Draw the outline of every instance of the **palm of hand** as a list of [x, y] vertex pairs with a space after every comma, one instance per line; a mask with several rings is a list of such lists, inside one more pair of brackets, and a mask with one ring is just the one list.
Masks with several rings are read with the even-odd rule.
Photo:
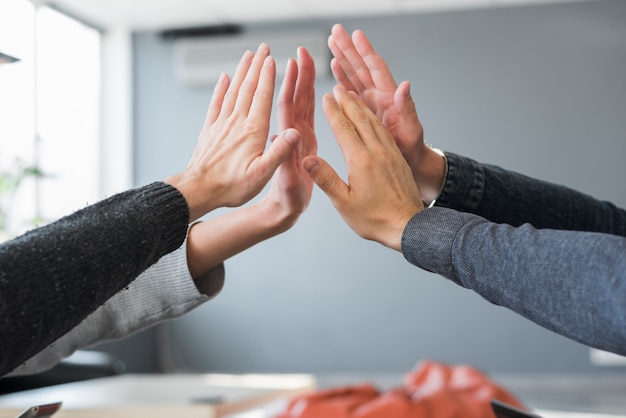
[[[393, 91], [386, 91], [375, 88], [371, 88], [362, 92], [361, 96], [369, 107], [383, 123], [385, 127], [396, 141], [403, 155], [411, 167], [415, 166], [419, 160], [420, 152], [424, 143], [423, 136], [423, 128], [420, 122], [412, 99], [405, 97], [401, 88], [409, 88], [402, 84]], [[399, 103], [396, 103], [396, 96], [400, 96]]]
[[306, 49], [302, 48], [298, 50], [298, 62], [290, 59], [281, 90], [278, 105], [279, 129], [296, 128], [300, 134], [301, 140], [290, 156], [277, 170], [272, 186], [269, 197], [278, 203], [280, 210], [293, 222], [307, 208], [312, 196], [313, 181], [302, 167], [302, 159], [308, 155], [315, 155], [317, 151], [317, 143], [314, 128], [314, 99], [315, 95], [314, 88], [315, 73], [313, 60]]
[[299, 215], [307, 208], [312, 196], [313, 182], [310, 176], [303, 168], [301, 163], [303, 158], [308, 155], [315, 155], [317, 151], [317, 146], [315, 134], [312, 126], [305, 123], [299, 123], [294, 126], [300, 132], [302, 140], [301, 142], [302, 146], [297, 147], [292, 154], [277, 170], [270, 193], [275, 195], [276, 199], [286, 213], [295, 214]]

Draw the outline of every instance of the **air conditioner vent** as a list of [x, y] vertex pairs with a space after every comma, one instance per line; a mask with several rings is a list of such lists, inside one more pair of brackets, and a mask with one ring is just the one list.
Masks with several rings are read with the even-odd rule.
[[173, 51], [174, 72], [179, 82], [187, 86], [204, 87], [214, 85], [221, 73], [225, 72], [232, 76], [241, 57], [245, 50], [256, 51], [260, 43], [264, 42], [269, 46], [277, 66], [277, 79], [283, 76], [288, 58], [296, 56], [297, 47], [302, 46], [306, 48], [315, 60], [316, 72], [317, 76], [324, 76], [329, 74], [330, 51], [327, 46], [327, 34], [320, 32], [291, 32], [279, 33], [273, 33], [248, 34], [229, 37], [183, 38], [174, 41]]

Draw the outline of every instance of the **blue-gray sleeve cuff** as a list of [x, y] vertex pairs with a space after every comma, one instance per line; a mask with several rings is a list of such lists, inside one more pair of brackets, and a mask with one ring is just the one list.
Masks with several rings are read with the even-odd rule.
[[431, 272], [442, 275], [461, 285], [454, 270], [452, 256], [453, 245], [458, 232], [470, 219], [474, 219], [474, 216], [447, 208], [433, 207], [422, 211], [413, 216], [407, 224], [403, 232], [401, 243], [401, 249], [404, 256], [411, 264]]

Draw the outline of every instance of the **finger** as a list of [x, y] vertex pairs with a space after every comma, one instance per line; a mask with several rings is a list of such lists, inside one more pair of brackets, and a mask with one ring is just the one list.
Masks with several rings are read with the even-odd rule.
[[[335, 60], [335, 68], [341, 71], [343, 80], [349, 80], [350, 83], [355, 91], [361, 92], [367, 88], [358, 78], [355, 70], [350, 60], [345, 55], [342, 49], [337, 42], [334, 34], [330, 34], [328, 41], [328, 45]], [[351, 43], [350, 37], [346, 34], [347, 40]]]
[[323, 109], [330, 126], [332, 130], [346, 162], [348, 157], [353, 155], [363, 147], [361, 140], [353, 124], [344, 114], [341, 108], [332, 94], [325, 94], [323, 98]]
[[238, 96], [238, 92], [240, 87], [248, 72], [254, 56], [251, 51], [246, 51], [243, 55], [236, 69], [233, 77], [225, 94], [220, 114], [222, 117], [226, 117], [231, 114]]
[[255, 83], [257, 88], [250, 97], [250, 103], [247, 98], [242, 98], [241, 106], [237, 105], [235, 109], [243, 114], [247, 115], [249, 119], [257, 120], [259, 124], [259, 129], [263, 130], [265, 137], [269, 129], [270, 119], [274, 94], [276, 71], [275, 61], [271, 56], [267, 56], [264, 62], [258, 79]]
[[350, 121], [360, 140], [365, 146], [370, 147], [380, 142], [373, 127], [373, 123], [379, 120], [375, 117], [355, 92], [352, 95], [341, 86], [336, 86], [333, 91], [336, 100], [346, 118]]
[[293, 127], [295, 123], [294, 117], [293, 101], [294, 93], [298, 76], [298, 65], [296, 61], [291, 58], [290, 57], [287, 63], [286, 70], [279, 93], [277, 109], [278, 123], [278, 127], [281, 131], [289, 127]]
[[297, 52], [298, 56], [298, 76], [293, 100], [294, 104], [295, 116], [297, 120], [306, 120], [312, 127], [314, 123], [315, 93], [314, 83], [315, 81], [315, 66], [313, 58], [305, 48], [299, 47]]
[[215, 86], [211, 100], [209, 104], [205, 121], [206, 124], [213, 124], [219, 115], [221, 110], [225, 95], [229, 85], [230, 81], [228, 76], [226, 73], [222, 73]]
[[299, 132], [295, 129], [288, 129], [276, 137], [272, 142], [269, 148], [258, 158], [250, 165], [249, 169], [254, 173], [254, 177], [262, 179], [266, 183], [283, 161], [287, 159], [298, 145], [301, 138]]
[[[234, 111], [242, 115], [247, 115], [253, 103], [259, 95], [263, 99], [267, 98], [264, 94], [267, 90], [268, 77], [271, 78], [271, 94], [273, 99], [275, 76], [275, 62], [269, 55], [269, 50], [268, 45], [261, 43], [253, 59], [249, 69], [239, 89]], [[267, 73], [268, 70], [273, 71], [272, 73]], [[263, 77], [263, 82], [260, 81]]]
[[335, 79], [338, 84], [342, 84], [348, 90], [357, 91], [348, 77], [343, 70], [343, 69], [336, 58], [332, 58], [330, 65], [331, 71]]
[[[367, 73], [371, 80], [372, 84], [377, 88], [384, 91], [394, 91], [396, 88], [396, 83], [386, 63], [375, 50], [368, 39], [362, 31], [356, 30], [353, 34], [352, 39], [354, 43], [355, 50], [367, 69]], [[364, 68], [358, 70], [365, 72]], [[364, 76], [359, 71], [360, 77]]]
[[360, 93], [364, 89], [375, 87], [368, 68], [361, 55], [355, 46], [352, 39], [341, 25], [338, 24], [333, 26], [331, 31], [332, 41], [331, 50], [346, 74]]
[[326, 194], [337, 209], [341, 206], [341, 202], [346, 200], [346, 197], [349, 193], [349, 187], [339, 176], [336, 172], [326, 161], [319, 157], [315, 156], [308, 156], [303, 159], [302, 163], [304, 168], [311, 177], [314, 183]]
[[[350, 91], [347, 93], [349, 93], [354, 102], [359, 108], [362, 113], [359, 117], [363, 122], [371, 128], [371, 132], [368, 128], [368, 133], [373, 132], [374, 136], [365, 137], [365, 134], [360, 134], [364, 140], [372, 138], [377, 142], [382, 144], [391, 145], [395, 148], [397, 147], [395, 141], [383, 123], [371, 110], [360, 96], [356, 92]], [[358, 125], [357, 127], [356, 127], [359, 132]]]

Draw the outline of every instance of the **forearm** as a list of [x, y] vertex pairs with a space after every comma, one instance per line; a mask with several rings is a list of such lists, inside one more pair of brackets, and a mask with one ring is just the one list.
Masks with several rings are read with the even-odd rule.
[[194, 224], [189, 231], [187, 250], [188, 264], [192, 277], [196, 278], [233, 256], [249, 248], [262, 241], [279, 234], [289, 228], [295, 220], [295, 216], [281, 216], [277, 205], [273, 206], [266, 199], [249, 206], [244, 207], [215, 218], [202, 222]]
[[195, 286], [187, 268], [186, 247], [182, 247], [166, 255], [140, 275], [124, 290], [117, 293], [82, 322], [45, 349], [34, 356], [9, 375], [31, 374], [43, 371], [55, 365], [64, 358], [81, 349], [110, 340], [124, 338], [134, 333], [163, 321], [181, 316], [215, 296], [224, 284], [224, 272], [223, 265], [219, 265], [204, 276], [203, 280], [214, 289], [213, 293], [203, 295]]
[[529, 223], [538, 228], [543, 228], [601, 232], [617, 235], [626, 236], [626, 211], [608, 202], [599, 201], [590, 196], [566, 187], [538, 180], [494, 166], [480, 164], [473, 160], [446, 152], [448, 169], [445, 185], [436, 205], [476, 214], [491, 221], [516, 226]]
[[626, 239], [611, 235], [585, 232], [536, 229], [528, 225], [516, 228], [509, 225], [493, 223], [474, 215], [441, 208], [432, 208], [415, 215], [403, 233], [403, 252], [408, 261], [419, 267], [445, 276], [460, 285], [475, 291], [493, 303], [507, 307], [540, 325], [587, 345], [626, 355], [626, 308], [623, 302], [626, 298]]
[[2, 343], [0, 359], [0, 376], [12, 370], [18, 365], [46, 347], [71, 329], [165, 254], [176, 249], [184, 240], [189, 216], [185, 200], [176, 189], [161, 183], [154, 184], [123, 193], [97, 203], [49, 225], [32, 231], [0, 246], [0, 339]]

